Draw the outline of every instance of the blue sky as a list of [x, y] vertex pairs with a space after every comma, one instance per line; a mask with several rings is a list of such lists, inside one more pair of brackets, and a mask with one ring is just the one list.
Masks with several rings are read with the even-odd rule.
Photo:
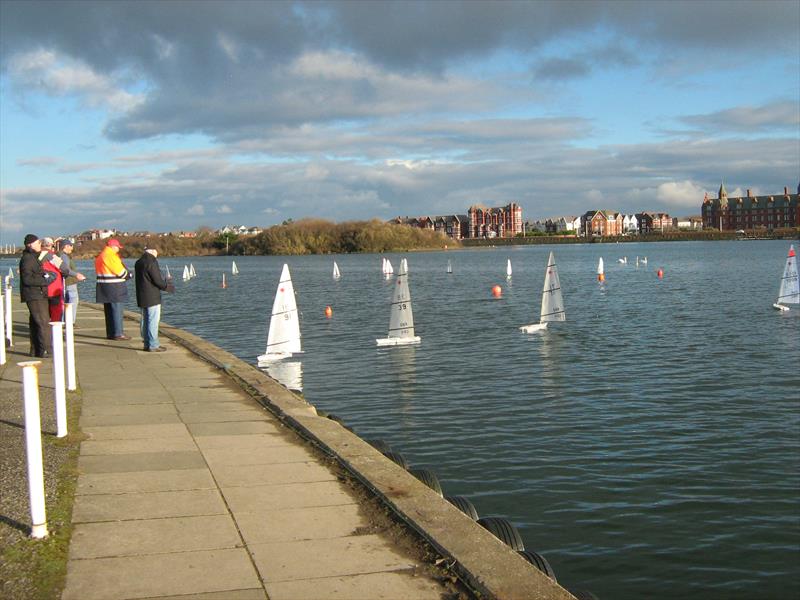
[[265, 226], [310, 216], [341, 220], [465, 212], [470, 204], [521, 204], [528, 219], [581, 213], [596, 207], [622, 211], [665, 210], [677, 216], [697, 214], [704, 192], [715, 193], [722, 180], [730, 193], [775, 194], [800, 182], [800, 2], [218, 2], [24, 2], [0, 1], [0, 243], [18, 242], [27, 232], [55, 236], [95, 227], [161, 231], [240, 224]]

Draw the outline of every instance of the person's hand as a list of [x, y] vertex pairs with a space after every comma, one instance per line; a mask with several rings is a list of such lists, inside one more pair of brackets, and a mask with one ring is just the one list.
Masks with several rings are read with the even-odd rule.
[[47, 283], [49, 283], [55, 279], [55, 274], [51, 272], [45, 272], [44, 274], [44, 278]]
[[85, 275], [82, 274], [77, 272], [76, 277], [78, 281], [83, 281], [86, 279]]

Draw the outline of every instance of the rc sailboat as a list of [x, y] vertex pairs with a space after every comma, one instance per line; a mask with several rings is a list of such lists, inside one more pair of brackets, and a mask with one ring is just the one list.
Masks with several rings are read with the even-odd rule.
[[604, 264], [603, 259], [601, 256], [599, 259], [597, 270], [597, 277], [599, 282], [603, 282], [605, 280], [604, 269]]
[[549, 322], [562, 321], [566, 320], [561, 289], [560, 282], [552, 250], [549, 256], [542, 294], [541, 310], [539, 323], [520, 327], [520, 330], [526, 333], [532, 333], [542, 331], [546, 329]]
[[376, 339], [377, 346], [391, 346], [421, 343], [421, 338], [415, 335], [410, 293], [408, 282], [408, 267], [406, 259], [402, 259], [400, 265], [397, 278], [392, 297], [389, 328], [387, 338]]
[[795, 250], [793, 245], [791, 245], [788, 254], [782, 278], [777, 300], [773, 307], [782, 311], [790, 311], [789, 307], [783, 305], [785, 304], [800, 304], [800, 282], [798, 279], [798, 273]]
[[507, 279], [511, 279], [512, 277], [512, 267], [510, 259], [511, 258], [507, 259], [506, 273]]
[[286, 358], [302, 353], [301, 344], [298, 313], [294, 291], [288, 265], [284, 264], [282, 270], [273, 305], [269, 327], [265, 354], [258, 356], [259, 365]]
[[333, 263], [333, 270], [332, 275], [334, 280], [337, 280], [341, 278], [340, 270], [339, 269], [338, 265], [335, 260]]
[[239, 274], [239, 270], [235, 262], [236, 261], [232, 261], [232, 266], [231, 270], [233, 275], [235, 275]]

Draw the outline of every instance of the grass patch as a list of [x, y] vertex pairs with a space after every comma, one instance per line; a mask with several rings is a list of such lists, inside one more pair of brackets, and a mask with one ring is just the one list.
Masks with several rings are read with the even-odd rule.
[[71, 521], [78, 474], [77, 468], [80, 443], [86, 436], [79, 430], [78, 421], [80, 415], [82, 397], [80, 391], [67, 393], [69, 436], [60, 439], [52, 436], [43, 436], [42, 440], [45, 457], [49, 448], [66, 452], [56, 476], [55, 498], [48, 498], [46, 508], [49, 536], [43, 539], [26, 538], [2, 550], [2, 561], [7, 572], [0, 588], [0, 595], [18, 600], [56, 600], [60, 598], [65, 584], [68, 553], [73, 527]]

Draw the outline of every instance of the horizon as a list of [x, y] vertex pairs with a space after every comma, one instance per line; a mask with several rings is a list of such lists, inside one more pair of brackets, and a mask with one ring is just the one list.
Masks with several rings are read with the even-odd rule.
[[84, 231], [87, 220], [98, 228], [161, 231], [216, 229], [234, 223], [266, 228], [291, 219], [322, 218], [333, 222], [461, 213], [475, 202], [492, 207], [518, 203], [527, 222], [581, 213], [599, 206], [622, 213], [665, 212], [677, 216], [698, 215], [705, 192], [714, 197], [723, 181], [730, 196], [795, 193], [800, 171], [800, 2], [761, 2], [373, 2], [27, 2], [3, 0], [0, 13], [0, 244], [16, 242], [29, 231]]

